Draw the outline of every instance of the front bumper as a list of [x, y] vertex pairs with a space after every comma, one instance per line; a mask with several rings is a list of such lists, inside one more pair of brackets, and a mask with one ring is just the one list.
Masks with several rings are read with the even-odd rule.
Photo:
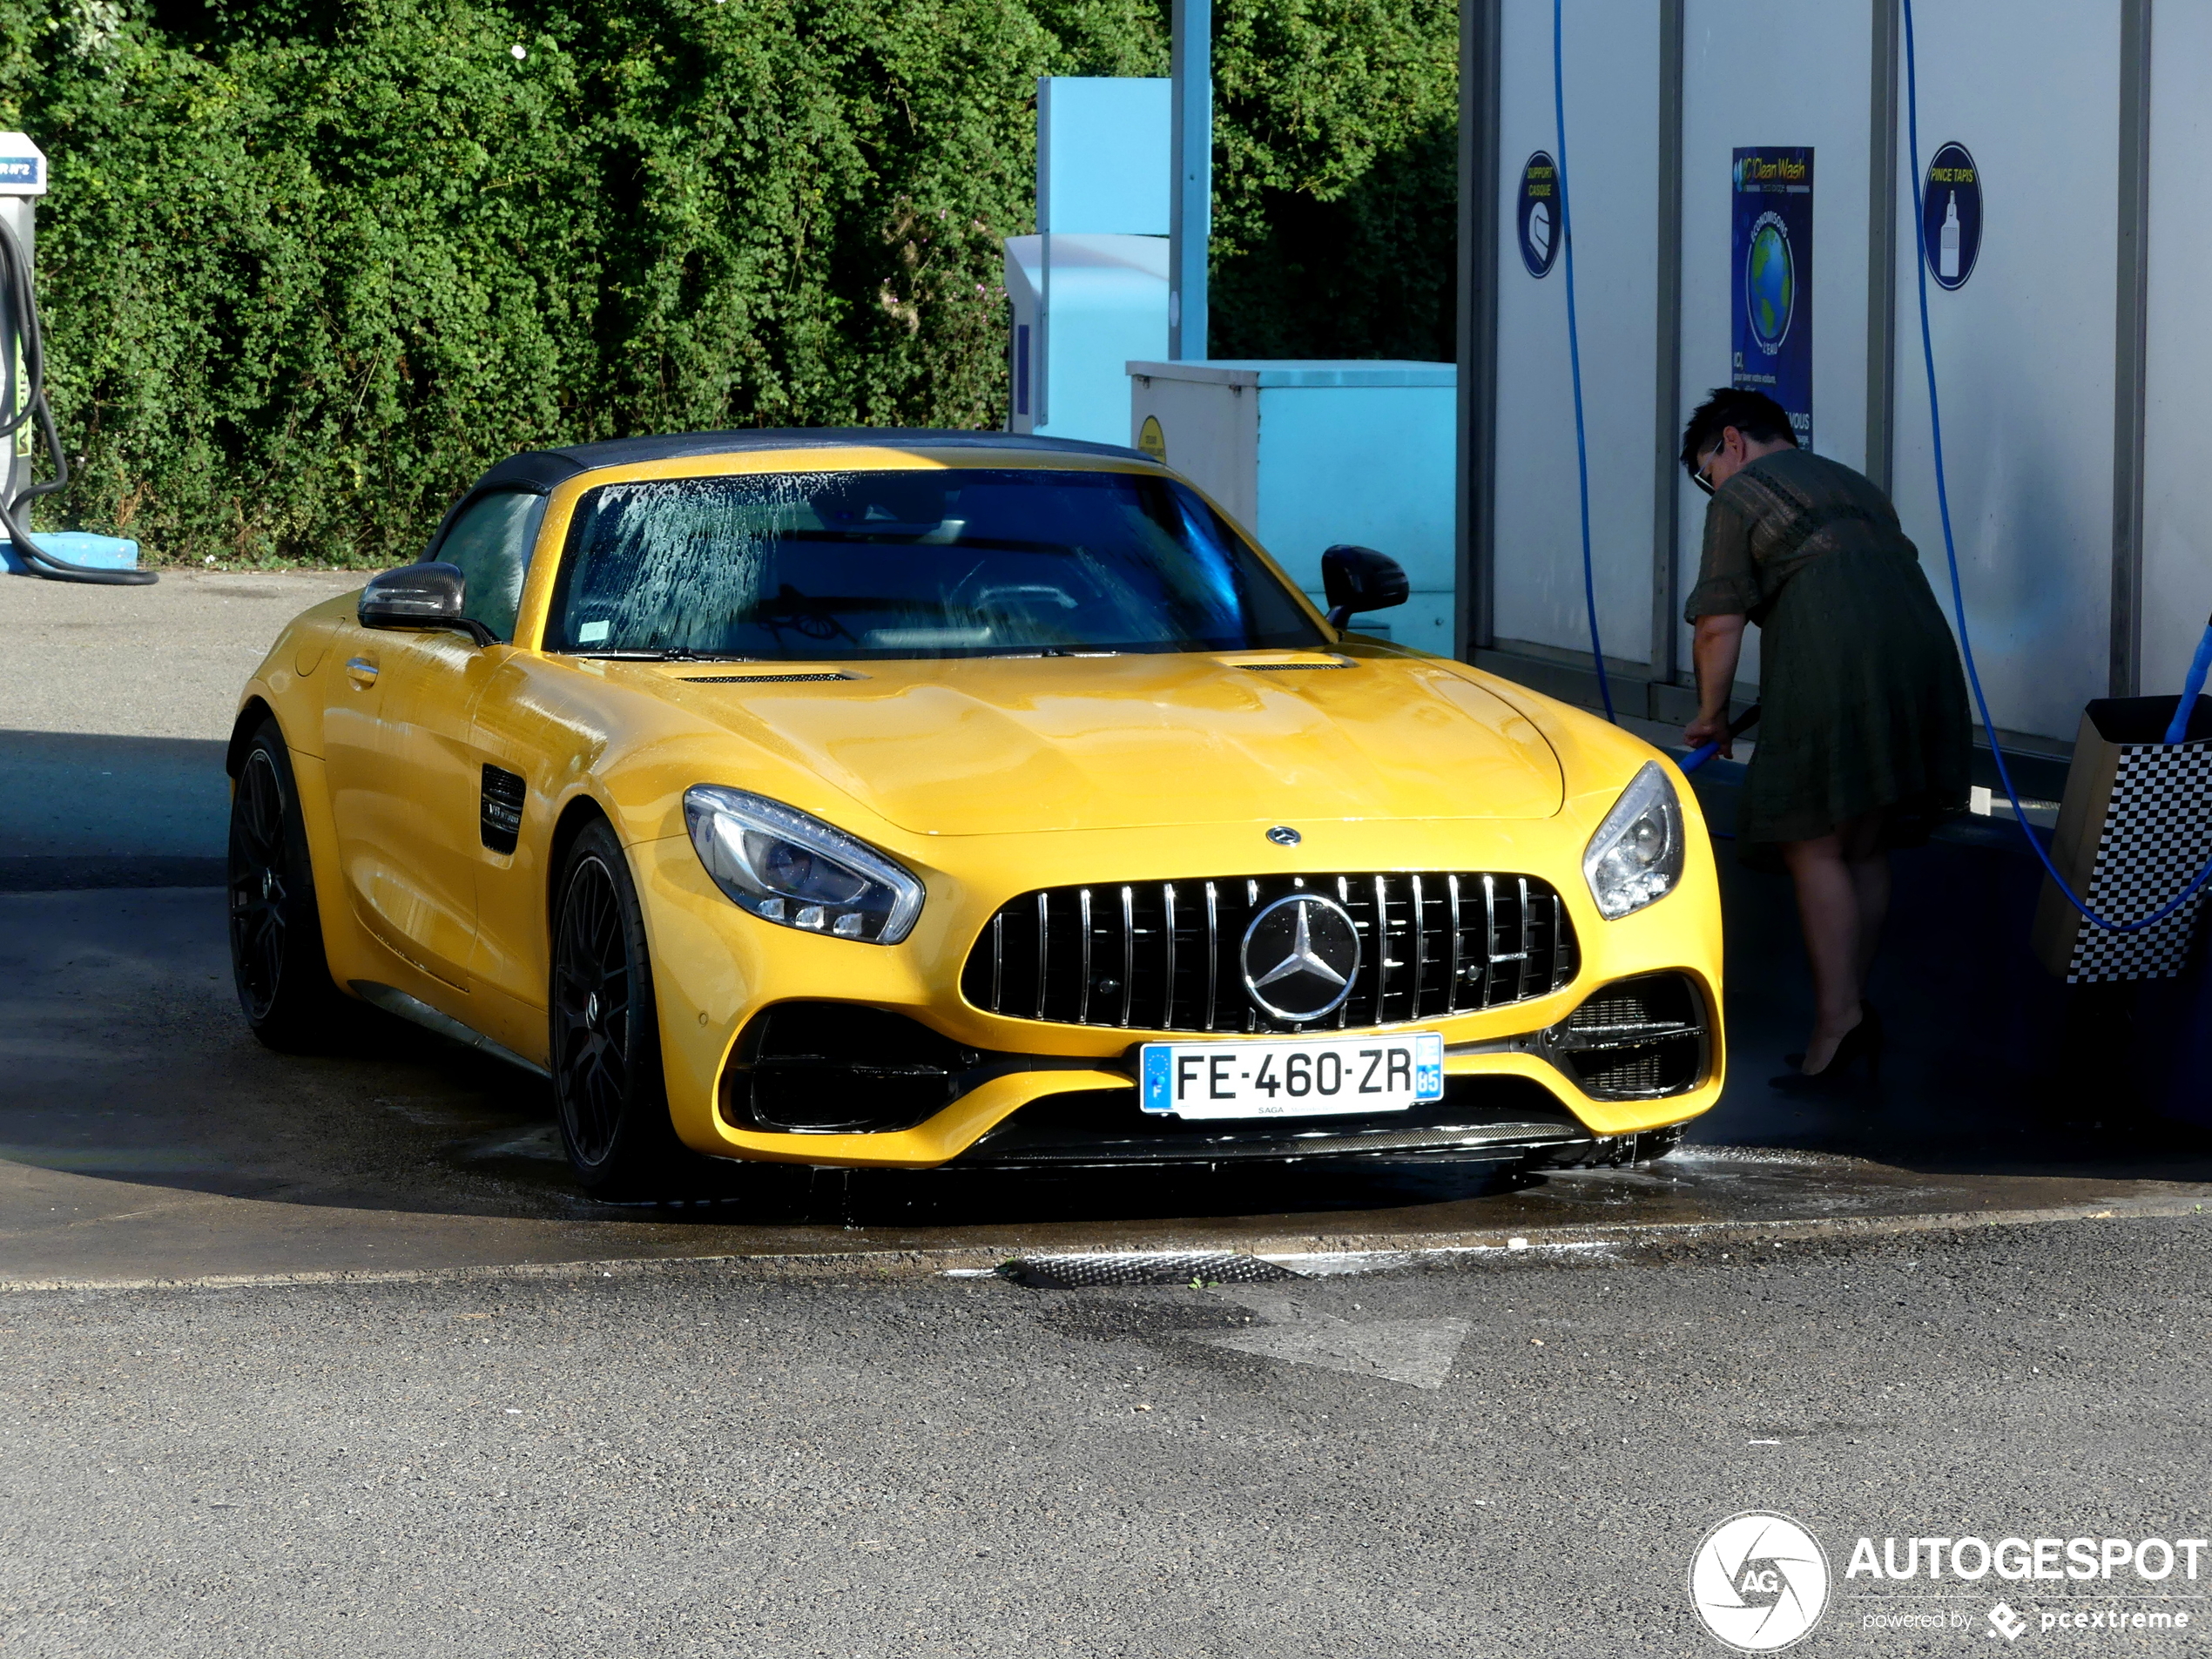
[[1132, 1090], [1089, 1091], [1048, 1097], [1005, 1119], [955, 1160], [954, 1168], [1224, 1164], [1317, 1159], [1415, 1163], [1620, 1163], [1653, 1156], [1681, 1136], [1678, 1124], [1634, 1134], [1595, 1137], [1568, 1112], [1529, 1083], [1511, 1078], [1463, 1076], [1449, 1081], [1446, 1099], [1398, 1113], [1368, 1117], [1187, 1123], [1138, 1111]]
[[[1086, 859], [1080, 833], [994, 840], [984, 879], [922, 867], [930, 904], [912, 939], [889, 949], [797, 933], [748, 916], [711, 887], [686, 839], [671, 836], [631, 848], [652, 945], [671, 1117], [685, 1143], [708, 1155], [826, 1165], [928, 1168], [949, 1163], [1178, 1163], [1306, 1157], [1604, 1157], [1697, 1116], [1716, 1101], [1724, 1075], [1717, 898], [1709, 855], [1697, 858], [1669, 898], [1617, 922], [1598, 918], [1581, 884], [1553, 878], [1570, 909], [1581, 954], [1575, 978], [1552, 994], [1417, 1024], [1444, 1035], [1448, 1107], [1375, 1117], [1181, 1125], [1147, 1118], [1136, 1105], [1135, 1049], [1145, 1041], [1194, 1041], [1191, 1034], [1067, 1025], [984, 1014], [960, 994], [967, 952], [999, 903], [1087, 862], [1127, 881], [1251, 865], [1255, 833], [1238, 826], [1116, 833]], [[761, 1014], [783, 1006], [826, 1002], [910, 1021], [952, 1056], [927, 1061], [947, 1076], [941, 1093], [900, 1115], [869, 1121], [839, 1103], [860, 1072], [883, 1069], [864, 1048], [819, 1055], [813, 1085], [827, 1105], [806, 1127], [752, 1109], [747, 1096]], [[1544, 824], [1485, 826], [1472, 853], [1467, 825], [1322, 826], [1285, 867], [1561, 869], [1587, 829], [1548, 819]], [[1656, 975], [1677, 979], [1697, 1011], [1695, 1072], [1654, 1094], [1611, 1090], [1575, 1058], [1604, 1051], [1574, 1021], [1608, 988]]]

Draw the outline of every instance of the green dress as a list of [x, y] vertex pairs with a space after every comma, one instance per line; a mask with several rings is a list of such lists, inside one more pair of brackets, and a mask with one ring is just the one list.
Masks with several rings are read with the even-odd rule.
[[1718, 489], [1709, 504], [1700, 575], [1684, 616], [1743, 615], [1761, 628], [1760, 720], [1739, 806], [1738, 840], [1763, 845], [1820, 837], [1851, 818], [1886, 807], [1888, 845], [1921, 840], [1932, 819], [1966, 806], [1972, 737], [1966, 690], [1954, 639], [1892, 505], [1871, 480], [1835, 461], [1792, 448], [1755, 460]]

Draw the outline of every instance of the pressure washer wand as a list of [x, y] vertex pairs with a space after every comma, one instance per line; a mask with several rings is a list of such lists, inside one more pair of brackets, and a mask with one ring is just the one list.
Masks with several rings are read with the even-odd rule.
[[2197, 646], [2173, 717], [2164, 736], [2165, 744], [2175, 745], [2185, 740], [2188, 727], [2212, 665], [2212, 621], [2208, 621], [2207, 628]]
[[[1701, 745], [1689, 753], [1680, 763], [1680, 770], [1686, 774], [1696, 771], [1715, 758], [1722, 746], [1721, 740], [1716, 739]], [[1761, 705], [1753, 705], [1730, 724], [1728, 729], [1730, 738], [1741, 735], [1757, 723], [1761, 715]], [[2212, 632], [2208, 632], [2208, 639], [2212, 639]]]

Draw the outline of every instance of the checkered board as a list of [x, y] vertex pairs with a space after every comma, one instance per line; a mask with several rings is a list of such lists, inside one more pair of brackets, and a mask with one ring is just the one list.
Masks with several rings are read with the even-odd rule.
[[[2196, 744], [2122, 745], [2085, 898], [2091, 909], [2112, 921], [2128, 921], [2151, 914], [2173, 900], [2212, 859], [2212, 742]], [[2212, 890], [2210, 887], [2175, 914], [2154, 927], [2126, 934], [2079, 923], [2066, 979], [2072, 983], [2168, 977], [2180, 974], [2188, 955], [2197, 920]]]

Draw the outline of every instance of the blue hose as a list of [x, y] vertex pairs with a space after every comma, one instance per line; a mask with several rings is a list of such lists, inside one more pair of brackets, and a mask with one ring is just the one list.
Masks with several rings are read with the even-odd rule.
[[[1947, 565], [1961, 655], [2000, 783], [2030, 848], [2069, 903], [2094, 927], [2122, 934], [2144, 930], [2175, 914], [2212, 881], [2211, 860], [2173, 901], [2136, 921], [2115, 921], [2097, 914], [2073, 891], [2028, 824], [1996, 734], [1970, 642], [1948, 499], [1927, 291], [1926, 233], [1919, 159], [1915, 35], [1912, 0], [1902, 0], [1908, 93], [1907, 107], [1915, 222], [1919, 315], [1928, 393], [1935, 476]], [[2183, 726], [2194, 698], [2183, 698], [2178, 717]], [[2197, 653], [2201, 670], [2212, 646], [2212, 633], [2208, 633], [2208, 645]]]
[[1575, 297], [1575, 253], [1568, 206], [1567, 153], [1564, 116], [1562, 0], [1554, 0], [1554, 62], [1557, 150], [1556, 167], [1560, 220], [1559, 235], [1562, 239], [1579, 483], [1581, 536], [1586, 603], [1593, 660], [1607, 720], [1617, 723], [1600, 637], [1595, 599], [1590, 525], [1588, 456]]
[[2185, 740], [2188, 723], [2212, 665], [2212, 622], [2208, 622], [2208, 626], [2197, 646], [2173, 717], [2164, 735], [2164, 743], [2175, 745]]
[[[1716, 757], [1723, 745], [1723, 739], [1714, 739], [1690, 751], [1679, 763], [1680, 770], [1685, 774], [1696, 772]], [[1729, 724], [1728, 731], [1730, 738], [1741, 735], [1760, 719], [1761, 705], [1754, 704], [1743, 714]]]

